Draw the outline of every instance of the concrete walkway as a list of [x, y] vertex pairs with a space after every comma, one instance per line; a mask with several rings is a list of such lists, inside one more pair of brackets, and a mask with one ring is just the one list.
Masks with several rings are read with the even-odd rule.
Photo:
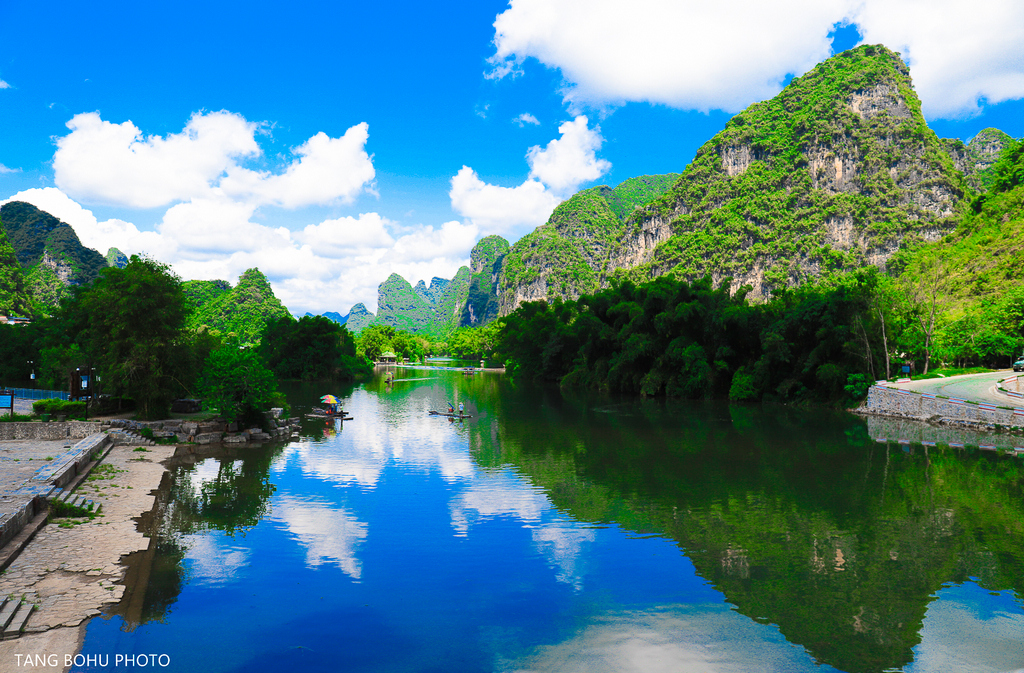
[[1013, 371], [1008, 369], [995, 372], [929, 379], [900, 383], [891, 383], [881, 384], [886, 387], [940, 395], [962, 399], [966, 401], [984, 402], [1003, 406], [1024, 408], [1024, 400], [1016, 399], [997, 392], [996, 385], [999, 380], [1013, 375]]

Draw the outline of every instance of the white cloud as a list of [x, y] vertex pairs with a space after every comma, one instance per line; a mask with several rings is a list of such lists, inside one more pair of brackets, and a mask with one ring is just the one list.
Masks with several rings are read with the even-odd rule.
[[627, 4], [617, 0], [512, 0], [510, 8], [498, 16], [494, 24], [496, 52], [492, 60], [504, 73], [530, 56], [561, 72], [567, 81], [566, 98], [575, 103], [601, 106], [632, 101], [644, 101], [700, 110], [719, 109], [737, 111], [752, 101], [773, 95], [788, 72], [803, 72], [830, 54], [829, 30], [846, 12], [847, 0], [725, 0], [713, 3], [664, 0], [637, 0]]
[[0, 80], [0, 89], [6, 89], [11, 88], [11, 85], [5, 81], [4, 80]]
[[522, 113], [513, 119], [513, 122], [518, 123], [519, 127], [524, 127], [525, 124], [540, 125], [540, 121], [533, 115], [529, 113]]
[[596, 151], [600, 148], [603, 141], [599, 128], [589, 130], [587, 117], [579, 116], [573, 121], [564, 123], [558, 128], [562, 138], [551, 140], [543, 150], [538, 146], [531, 147], [527, 155], [527, 160], [531, 168], [530, 177], [538, 179], [546, 185], [556, 194], [567, 198], [580, 184], [598, 179], [611, 168], [610, 162], [596, 158]]
[[[288, 208], [351, 201], [363, 191], [372, 193], [375, 170], [365, 147], [368, 137], [367, 123], [354, 124], [338, 139], [319, 132], [294, 150], [295, 157], [280, 172], [255, 171], [241, 163], [262, 153], [256, 141], [259, 126], [233, 112], [194, 113], [181, 133], [148, 137], [130, 121], [117, 124], [102, 120], [99, 113], [78, 114], [67, 123], [70, 133], [58, 140], [53, 164], [58, 188], [29, 189], [11, 198], [30, 202], [71, 225], [85, 245], [103, 252], [113, 246], [129, 254], [145, 252], [168, 264], [184, 279], [223, 279], [234, 283], [247, 268], [258, 267], [270, 280], [277, 297], [294, 313], [344, 311], [359, 301], [376, 311], [377, 286], [393, 272], [413, 279], [438, 275], [452, 276], [467, 260], [480, 230], [474, 223], [450, 222], [435, 226], [400, 224], [373, 212], [313, 222], [295, 231], [259, 223], [259, 207], [267, 205]], [[77, 200], [101, 202], [132, 208], [167, 208], [152, 231], [141, 231], [135, 224], [117, 219], [100, 220]]]
[[332, 258], [340, 258], [362, 254], [368, 254], [377, 249], [394, 246], [395, 241], [387, 230], [387, 225], [394, 224], [376, 213], [360, 214], [357, 218], [349, 217], [327, 220], [315, 225], [308, 225], [295, 235], [297, 239], [312, 248], [317, 255]]
[[376, 172], [364, 147], [369, 135], [366, 122], [352, 126], [341, 138], [332, 138], [321, 132], [293, 150], [297, 157], [279, 174], [245, 168], [239, 162], [261, 156], [261, 150], [254, 137], [259, 126], [232, 112], [194, 113], [181, 133], [147, 137], [130, 121], [116, 124], [102, 120], [97, 112], [77, 114], [66, 124], [72, 132], [58, 139], [53, 163], [56, 185], [75, 199], [140, 208], [153, 208], [191, 200], [223, 196], [254, 206], [270, 204], [288, 208], [352, 201], [371, 184]]
[[367, 537], [368, 525], [344, 509], [289, 496], [283, 496], [273, 501], [272, 519], [284, 523], [288, 530], [306, 549], [306, 562], [308, 567], [316, 567], [326, 563], [333, 563], [353, 579], [361, 579], [362, 565], [357, 552]]
[[4, 165], [0, 163], [0, 174], [5, 174], [21, 172], [21, 168], [11, 168]]
[[951, 118], [968, 116], [980, 112], [979, 100], [995, 103], [1024, 97], [1024, 13], [1024, 4], [1011, 0], [980, 0], [968, 3], [952, 0], [925, 2], [921, 0], [872, 0], [863, 4], [853, 17], [867, 43], [880, 43], [900, 52], [909, 64], [916, 89], [922, 100], [925, 113], [930, 117]]
[[598, 127], [590, 130], [586, 116], [578, 116], [573, 121], [564, 123], [559, 127], [560, 137], [549, 142], [546, 147], [534, 146], [528, 150], [526, 157], [531, 170], [526, 180], [518, 186], [506, 187], [485, 183], [472, 168], [465, 166], [451, 179], [450, 197], [453, 209], [479, 228], [484, 233], [520, 234], [545, 223], [556, 206], [586, 182], [597, 179], [611, 168], [611, 163], [595, 156], [603, 141]]
[[258, 156], [260, 150], [254, 139], [255, 125], [236, 114], [221, 112], [193, 115], [181, 133], [147, 137], [130, 121], [119, 124], [103, 121], [97, 112], [77, 114], [66, 124], [72, 133], [58, 139], [53, 162], [56, 186], [74, 198], [139, 208], [152, 208], [208, 194], [212, 184], [239, 159]]
[[927, 115], [950, 117], [976, 112], [979, 98], [993, 102], [1024, 97], [1024, 66], [1020, 46], [1024, 41], [1024, 5], [1014, 0], [982, 0], [970, 3], [954, 0], [728, 0], [714, 3], [638, 0], [627, 5], [616, 0], [514, 0], [495, 22], [494, 78], [513, 73], [526, 58], [535, 58], [549, 67], [559, 69], [566, 81], [565, 98], [575, 105], [607, 106], [635, 100], [703, 111], [718, 109], [732, 112], [776, 94], [788, 74], [802, 74], [832, 53], [828, 34], [835, 22], [856, 22], [867, 43], [882, 43], [907, 57]]
[[330, 138], [321, 131], [293, 151], [301, 158], [290, 164], [284, 174], [276, 175], [265, 172], [258, 173], [238, 166], [229, 167], [227, 176], [219, 184], [226, 194], [263, 204], [273, 204], [288, 208], [317, 204], [327, 204], [336, 200], [350, 204], [376, 176], [373, 164], [363, 147], [368, 139], [368, 125], [364, 122], [348, 129], [341, 138]]
[[507, 233], [518, 228], [535, 227], [544, 223], [561, 200], [549, 192], [539, 180], [529, 179], [517, 187], [504, 187], [483, 182], [472, 168], [464, 165], [451, 180], [450, 196], [453, 209], [488, 233]]

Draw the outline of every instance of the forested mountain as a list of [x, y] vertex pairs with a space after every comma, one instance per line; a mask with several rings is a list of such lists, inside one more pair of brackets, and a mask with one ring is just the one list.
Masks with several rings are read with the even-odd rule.
[[128, 256], [116, 247], [109, 248], [105, 257], [108, 266], [123, 268], [127, 265], [129, 260]]
[[982, 130], [966, 145], [958, 139], [942, 139], [946, 150], [950, 155], [957, 169], [961, 171], [970, 187], [976, 191], [989, 189], [993, 178], [993, 166], [999, 159], [1002, 153], [1014, 140], [1000, 129], [988, 128]]
[[499, 236], [488, 236], [479, 241], [471, 252], [471, 268], [461, 267], [451, 280], [434, 277], [428, 287], [422, 279], [414, 286], [395, 272], [378, 287], [378, 311], [376, 315], [367, 311], [362, 302], [354, 305], [347, 317], [347, 326], [355, 335], [368, 325], [383, 325], [439, 340], [445, 339], [458, 327], [484, 324], [497, 316], [497, 276], [501, 266], [501, 261], [509, 249], [509, 243]]
[[25, 286], [25, 279], [14, 249], [10, 243], [4, 229], [0, 225], [0, 315], [16, 315], [22, 317], [28, 316], [31, 311], [31, 301]]
[[87, 284], [96, 278], [107, 262], [103, 255], [82, 245], [77, 235], [71, 226], [28, 203], [13, 201], [0, 206], [0, 219], [25, 277], [25, 289], [36, 308], [25, 312], [50, 312], [68, 294], [70, 286]]
[[267, 322], [272, 319], [291, 315], [275, 295], [265, 276], [258, 269], [252, 268], [243, 273], [234, 289], [227, 281], [186, 281], [183, 285], [190, 309], [188, 327], [197, 329], [203, 327], [226, 334], [235, 334], [242, 344], [253, 344], [258, 342]]
[[563, 224], [566, 209], [583, 210], [577, 202], [599, 203], [593, 189], [578, 194], [555, 210], [550, 222], [516, 244], [507, 257], [501, 279], [501, 314], [509, 313], [522, 301], [555, 296], [571, 298], [607, 285], [616, 277], [640, 282], [663, 275], [694, 280], [709, 274], [715, 284], [731, 277], [730, 289], [752, 285], [752, 299], [762, 300], [778, 289], [791, 287], [828, 273], [871, 265], [883, 268], [897, 250], [941, 238], [956, 226], [969, 188], [943, 143], [926, 125], [905, 64], [898, 55], [883, 47], [866, 45], [841, 53], [794, 80], [775, 98], [752, 105], [729, 121], [723, 130], [706, 143], [670, 190], [620, 221], [592, 217], [575, 227]]
[[499, 304], [497, 291], [498, 287], [498, 279], [506, 256], [510, 249], [509, 243], [501, 236], [489, 236], [480, 240], [471, 252], [471, 276], [465, 304], [458, 325], [472, 327], [486, 324], [497, 318]]
[[[556, 207], [548, 222], [518, 241], [504, 257], [499, 275], [497, 291], [500, 315], [507, 314], [522, 302], [555, 296], [573, 298], [604, 286], [609, 266], [610, 256], [638, 235], [645, 246], [653, 246], [660, 241], [650, 238], [649, 232], [637, 232], [633, 220], [637, 210], [666, 192], [678, 178], [678, 174], [634, 177], [615, 187], [600, 186], [581, 191]], [[656, 238], [662, 233], [652, 232]]]

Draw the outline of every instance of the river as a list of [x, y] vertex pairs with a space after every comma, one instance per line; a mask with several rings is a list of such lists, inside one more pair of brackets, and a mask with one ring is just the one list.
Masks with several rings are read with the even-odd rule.
[[[967, 449], [879, 443], [871, 439], [864, 420], [842, 412], [561, 395], [555, 390], [513, 386], [499, 374], [400, 369], [392, 386], [379, 379], [358, 387], [294, 384], [285, 390], [295, 410], [305, 410], [328, 391], [341, 397], [352, 421], [307, 420], [291, 443], [182, 459], [162, 486], [154, 516], [143, 522], [157, 539], [151, 551], [131, 559], [130, 590], [116, 610], [89, 623], [82, 654], [108, 656], [109, 664], [73, 670], [111, 670], [117, 656], [157, 655], [164, 670], [196, 672], [301, 671], [1007, 671], [1024, 666], [1024, 459]], [[468, 418], [456, 421], [427, 414], [463, 402]]]

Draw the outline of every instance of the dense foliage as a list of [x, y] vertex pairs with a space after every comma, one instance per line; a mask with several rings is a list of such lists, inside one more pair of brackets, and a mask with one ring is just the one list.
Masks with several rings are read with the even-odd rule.
[[291, 315], [275, 295], [265, 276], [258, 269], [252, 268], [242, 274], [237, 285], [233, 289], [224, 281], [190, 281], [185, 284], [185, 290], [192, 307], [187, 326], [196, 329], [204, 328], [225, 336], [237, 338], [243, 345], [256, 345], [268, 320]]
[[[727, 286], [713, 287], [708, 278], [691, 283], [663, 277], [637, 287], [628, 281], [574, 301], [529, 302], [502, 320], [496, 353], [517, 376], [575, 387], [688, 398], [728, 397], [735, 400], [822, 401], [837, 403], [862, 397], [870, 381], [895, 374], [895, 363], [912, 362], [917, 372], [927, 368], [930, 358], [949, 356], [935, 345], [926, 330], [928, 306], [902, 294], [893, 281], [871, 267], [778, 293], [770, 302], [752, 305], [746, 301], [745, 290], [730, 295]], [[1012, 327], [983, 343], [982, 333], [958, 341], [964, 359], [1003, 365], [1023, 341], [1024, 317], [1018, 308]]]
[[262, 410], [268, 409], [276, 399], [276, 381], [273, 374], [267, 367], [254, 349], [240, 344], [237, 340], [231, 339], [211, 352], [204, 365], [199, 387], [206, 408], [215, 410], [225, 419], [242, 422], [246, 427], [263, 426]]
[[26, 317], [31, 313], [31, 301], [26, 290], [25, 278], [13, 247], [9, 241], [2, 224], [0, 224], [0, 315], [15, 315]]
[[356, 354], [356, 341], [345, 327], [324, 316], [305, 316], [296, 321], [289, 316], [270, 320], [263, 334], [258, 351], [273, 372], [280, 378], [313, 380], [318, 379], [350, 380], [367, 375], [372, 371], [372, 364], [365, 358]]
[[195, 343], [185, 337], [186, 307], [180, 281], [166, 266], [150, 259], [133, 256], [124, 268], [107, 267], [95, 282], [62, 307], [61, 320], [71, 336], [66, 342], [78, 345], [90, 365], [96, 366], [104, 375], [104, 383], [109, 390], [135, 398], [142, 418], [165, 418], [170, 404], [182, 387], [182, 380], [197, 355]]

